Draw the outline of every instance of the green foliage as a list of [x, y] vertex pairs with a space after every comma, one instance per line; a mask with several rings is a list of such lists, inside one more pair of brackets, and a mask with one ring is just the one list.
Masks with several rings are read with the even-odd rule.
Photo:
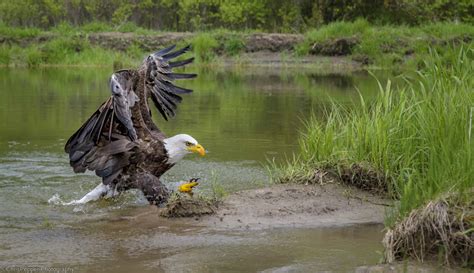
[[143, 51], [137, 43], [135, 43], [128, 47], [126, 52], [128, 56], [138, 59], [139, 58], [145, 56], [146, 52]]
[[88, 32], [93, 32], [91, 33], [98, 32], [107, 32], [112, 30], [112, 27], [107, 24], [103, 22], [95, 21], [88, 23], [83, 25], [81, 28], [83, 31]]
[[207, 33], [200, 33], [193, 38], [192, 43], [192, 47], [194, 52], [196, 56], [196, 60], [201, 63], [205, 63], [210, 61], [214, 58], [215, 54], [214, 50], [219, 46], [217, 45], [219, 45], [217, 41], [211, 34]]
[[[473, 78], [474, 58], [474, 47], [453, 50], [445, 57], [441, 56], [435, 51], [431, 51], [431, 57], [425, 59], [425, 69], [419, 72], [416, 78], [407, 80], [407, 85], [394, 88], [389, 80], [384, 87], [380, 84], [380, 94], [374, 103], [368, 103], [361, 97], [360, 107], [349, 111], [345, 106], [333, 105], [328, 113], [327, 120], [323, 121], [316, 118], [310, 120], [300, 142], [301, 152], [299, 160], [289, 161], [290, 166], [283, 169], [287, 172], [297, 170], [299, 174], [305, 175], [304, 170], [313, 169], [319, 166], [359, 163], [365, 162], [384, 173], [393, 195], [400, 200], [398, 210], [399, 216], [404, 216], [413, 209], [447, 192], [468, 192], [474, 185], [474, 140], [471, 114], [474, 108]], [[294, 167], [295, 163], [304, 165]]]
[[[371, 23], [384, 24], [398, 24], [417, 25], [429, 22], [450, 21], [458, 21], [472, 24], [474, 4], [469, 0], [438, 0], [434, 1], [410, 0], [376, 0], [370, 1], [340, 0], [336, 1], [330, 0], [301, 0], [297, 1], [285, 0], [278, 1], [270, 0], [251, 0], [231, 1], [201, 0], [164, 0], [160, 1], [144, 0], [129, 1], [125, 0], [90, 0], [86, 1], [78, 0], [71, 1], [51, 0], [18, 0], [14, 1], [3, 1], [0, 5], [0, 19], [9, 26], [51, 28], [65, 21], [74, 26], [80, 26], [98, 22], [111, 22], [114, 28], [120, 28], [129, 22], [146, 29], [185, 31], [201, 31], [214, 29], [224, 26], [229, 29], [235, 30], [250, 29], [277, 32], [301, 32], [309, 28], [340, 21], [354, 21], [358, 18], [364, 18]], [[86, 27], [96, 31], [103, 27], [97, 25]], [[134, 27], [128, 26], [123, 31], [127, 32]]]
[[0, 36], [4, 37], [13, 38], [29, 38], [34, 37], [41, 33], [41, 30], [37, 28], [28, 28], [30, 27], [22, 28], [13, 28], [8, 26], [1, 22], [0, 23]]
[[25, 51], [26, 63], [29, 67], [33, 67], [37, 66], [42, 63], [42, 53], [35, 47], [30, 47]]
[[51, 31], [54, 32], [59, 33], [63, 35], [68, 35], [72, 34], [77, 31], [77, 29], [73, 27], [70, 23], [66, 21], [63, 21], [56, 26], [51, 28]]
[[115, 10], [112, 15], [112, 22], [115, 24], [122, 24], [128, 21], [128, 19], [132, 14], [134, 6], [133, 4], [127, 1], [120, 4]]
[[306, 33], [306, 38], [313, 41], [322, 41], [339, 37], [348, 37], [356, 35], [361, 35], [367, 32], [370, 27], [371, 27], [369, 23], [364, 19], [359, 19], [353, 22], [346, 22], [342, 21], [329, 24], [322, 27], [318, 29], [314, 29]]
[[123, 24], [119, 25], [116, 29], [116, 31], [123, 32], [134, 32], [138, 30], [139, 30], [139, 28], [135, 23], [131, 22], [124, 22]]
[[359, 41], [353, 51], [353, 55], [358, 56], [366, 56], [378, 66], [383, 67], [391, 67], [401, 62], [406, 62], [418, 65], [429, 52], [429, 48], [433, 47], [440, 51], [442, 51], [450, 41], [453, 43], [461, 44], [463, 40], [469, 41], [474, 35], [474, 26], [469, 24], [457, 23], [437, 23], [424, 25], [419, 27], [399, 26], [378, 26], [372, 25], [363, 19], [359, 19], [353, 22], [337, 22], [326, 25], [318, 29], [312, 29], [305, 33], [305, 40], [296, 47], [296, 54], [302, 56], [308, 54], [315, 43], [323, 43], [338, 38], [345, 38], [356, 37]]
[[338, 1], [326, 0], [316, 0], [313, 5], [313, 15], [312, 20], [317, 24], [325, 24], [336, 21], [352, 21], [360, 17], [366, 18], [369, 22], [380, 23], [405, 24], [414, 25], [436, 21], [452, 21], [456, 20], [468, 23], [472, 23], [473, 19], [472, 11], [474, 4], [469, 0], [439, 0], [435, 1], [411, 0], [381, 0], [365, 1], [343, 0]]
[[11, 60], [11, 48], [4, 45], [3, 44], [0, 48], [0, 65], [9, 65]]
[[245, 47], [244, 41], [242, 36], [234, 35], [229, 35], [225, 41], [224, 42], [224, 50], [228, 55], [233, 56], [238, 55]]
[[63, 60], [68, 56], [76, 54], [84, 51], [90, 49], [90, 45], [87, 39], [77, 35], [67, 37], [60, 37], [52, 40], [42, 45], [41, 49], [44, 54], [44, 60], [46, 63], [50, 63], [54, 64], [59, 63]]

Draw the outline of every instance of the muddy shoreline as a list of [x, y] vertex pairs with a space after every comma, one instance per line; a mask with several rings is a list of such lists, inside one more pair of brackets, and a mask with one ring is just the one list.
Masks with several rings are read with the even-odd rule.
[[[391, 209], [393, 201], [354, 187], [331, 182], [326, 184], [277, 184], [261, 188], [241, 191], [233, 193], [224, 199], [215, 210], [215, 214], [172, 218], [159, 216], [167, 208], [159, 208], [152, 206], [142, 208], [129, 216], [123, 216], [116, 220], [120, 222], [125, 222], [131, 226], [139, 225], [147, 229], [159, 226], [177, 226], [191, 230], [200, 230], [206, 233], [213, 232], [256, 232], [260, 231], [298, 229], [306, 230], [348, 227], [348, 226], [369, 227], [380, 227], [380, 234], [383, 234], [383, 223], [387, 210]], [[434, 261], [427, 261], [423, 263], [411, 260], [406, 260], [399, 262], [367, 265], [354, 268], [354, 272], [365, 273], [382, 272], [386, 273], [405, 272], [468, 272], [461, 268], [441, 266]]]
[[389, 202], [371, 194], [336, 184], [314, 185], [282, 184], [260, 189], [242, 191], [231, 195], [219, 206], [216, 214], [202, 217], [198, 222], [202, 225], [218, 229], [261, 229], [295, 227], [321, 227], [340, 226], [358, 224], [374, 224], [383, 223], [385, 208], [382, 204]]
[[168, 218], [160, 216], [165, 208], [158, 208], [151, 206], [131, 217], [126, 217], [131, 221], [152, 226], [165, 222], [182, 225], [187, 225], [216, 230], [259, 230], [277, 228], [308, 228], [342, 226], [364, 224], [379, 224], [383, 223], [385, 211], [390, 204], [390, 201], [364, 191], [342, 185], [331, 183], [332, 184], [320, 185], [279, 184], [264, 188], [240, 191], [232, 194], [224, 199], [217, 207], [214, 214], [185, 217]]

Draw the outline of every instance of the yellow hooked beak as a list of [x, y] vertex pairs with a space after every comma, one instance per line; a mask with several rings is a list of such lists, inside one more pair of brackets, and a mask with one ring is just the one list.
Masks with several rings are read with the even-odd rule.
[[188, 146], [188, 150], [192, 152], [197, 153], [201, 156], [205, 156], [206, 153], [204, 147], [199, 144], [195, 144], [197, 145], [193, 145], [189, 147]]

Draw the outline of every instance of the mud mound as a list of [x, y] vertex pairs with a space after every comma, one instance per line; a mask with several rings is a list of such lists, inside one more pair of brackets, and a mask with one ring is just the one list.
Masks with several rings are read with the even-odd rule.
[[157, 49], [171, 44], [175, 44], [186, 39], [191, 39], [194, 35], [191, 33], [182, 33], [170, 32], [161, 34], [153, 35], [139, 35], [131, 33], [105, 32], [103, 33], [93, 33], [88, 36], [89, 41], [93, 45], [97, 45], [106, 48], [123, 51], [127, 50], [131, 45], [138, 45], [144, 50], [149, 51], [153, 51]]
[[170, 199], [168, 203], [164, 209], [160, 212], [160, 216], [169, 218], [184, 217], [191, 217], [205, 215], [214, 214], [217, 208], [216, 204], [210, 201], [199, 198], [192, 198], [178, 197], [174, 199]]
[[339, 166], [339, 170], [338, 170], [340, 178], [344, 184], [351, 185], [363, 190], [378, 194], [387, 195], [389, 190], [387, 178], [384, 174], [377, 170], [367, 165], [361, 164], [354, 164], [347, 166]]
[[333, 56], [342, 56], [351, 55], [355, 46], [360, 42], [356, 37], [350, 37], [346, 38], [339, 38], [326, 41], [322, 42], [315, 42], [311, 48], [309, 53], [314, 55]]
[[297, 34], [273, 34], [275, 33], [267, 34], [258, 33], [247, 36], [245, 40], [245, 51], [248, 52], [267, 51], [276, 52], [289, 51], [293, 50], [296, 45], [300, 43], [304, 40], [304, 36]]
[[441, 258], [444, 263], [448, 265], [459, 265], [474, 268], [474, 234], [473, 230], [474, 212], [474, 201], [471, 201], [467, 204], [457, 202], [455, 197], [450, 197], [430, 202], [425, 206], [411, 212], [408, 217], [396, 224], [394, 228], [388, 230], [384, 238], [383, 242], [385, 249], [385, 258], [387, 262], [391, 262], [409, 257], [417, 259], [422, 261], [426, 259]]

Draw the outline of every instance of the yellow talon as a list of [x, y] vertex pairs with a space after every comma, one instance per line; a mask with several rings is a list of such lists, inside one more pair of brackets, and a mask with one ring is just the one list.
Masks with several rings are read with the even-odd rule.
[[192, 189], [196, 186], [200, 184], [197, 182], [199, 179], [200, 178], [193, 178], [188, 182], [184, 183], [178, 187], [178, 191], [182, 193], [186, 193], [190, 195], [192, 197], [193, 195]]

